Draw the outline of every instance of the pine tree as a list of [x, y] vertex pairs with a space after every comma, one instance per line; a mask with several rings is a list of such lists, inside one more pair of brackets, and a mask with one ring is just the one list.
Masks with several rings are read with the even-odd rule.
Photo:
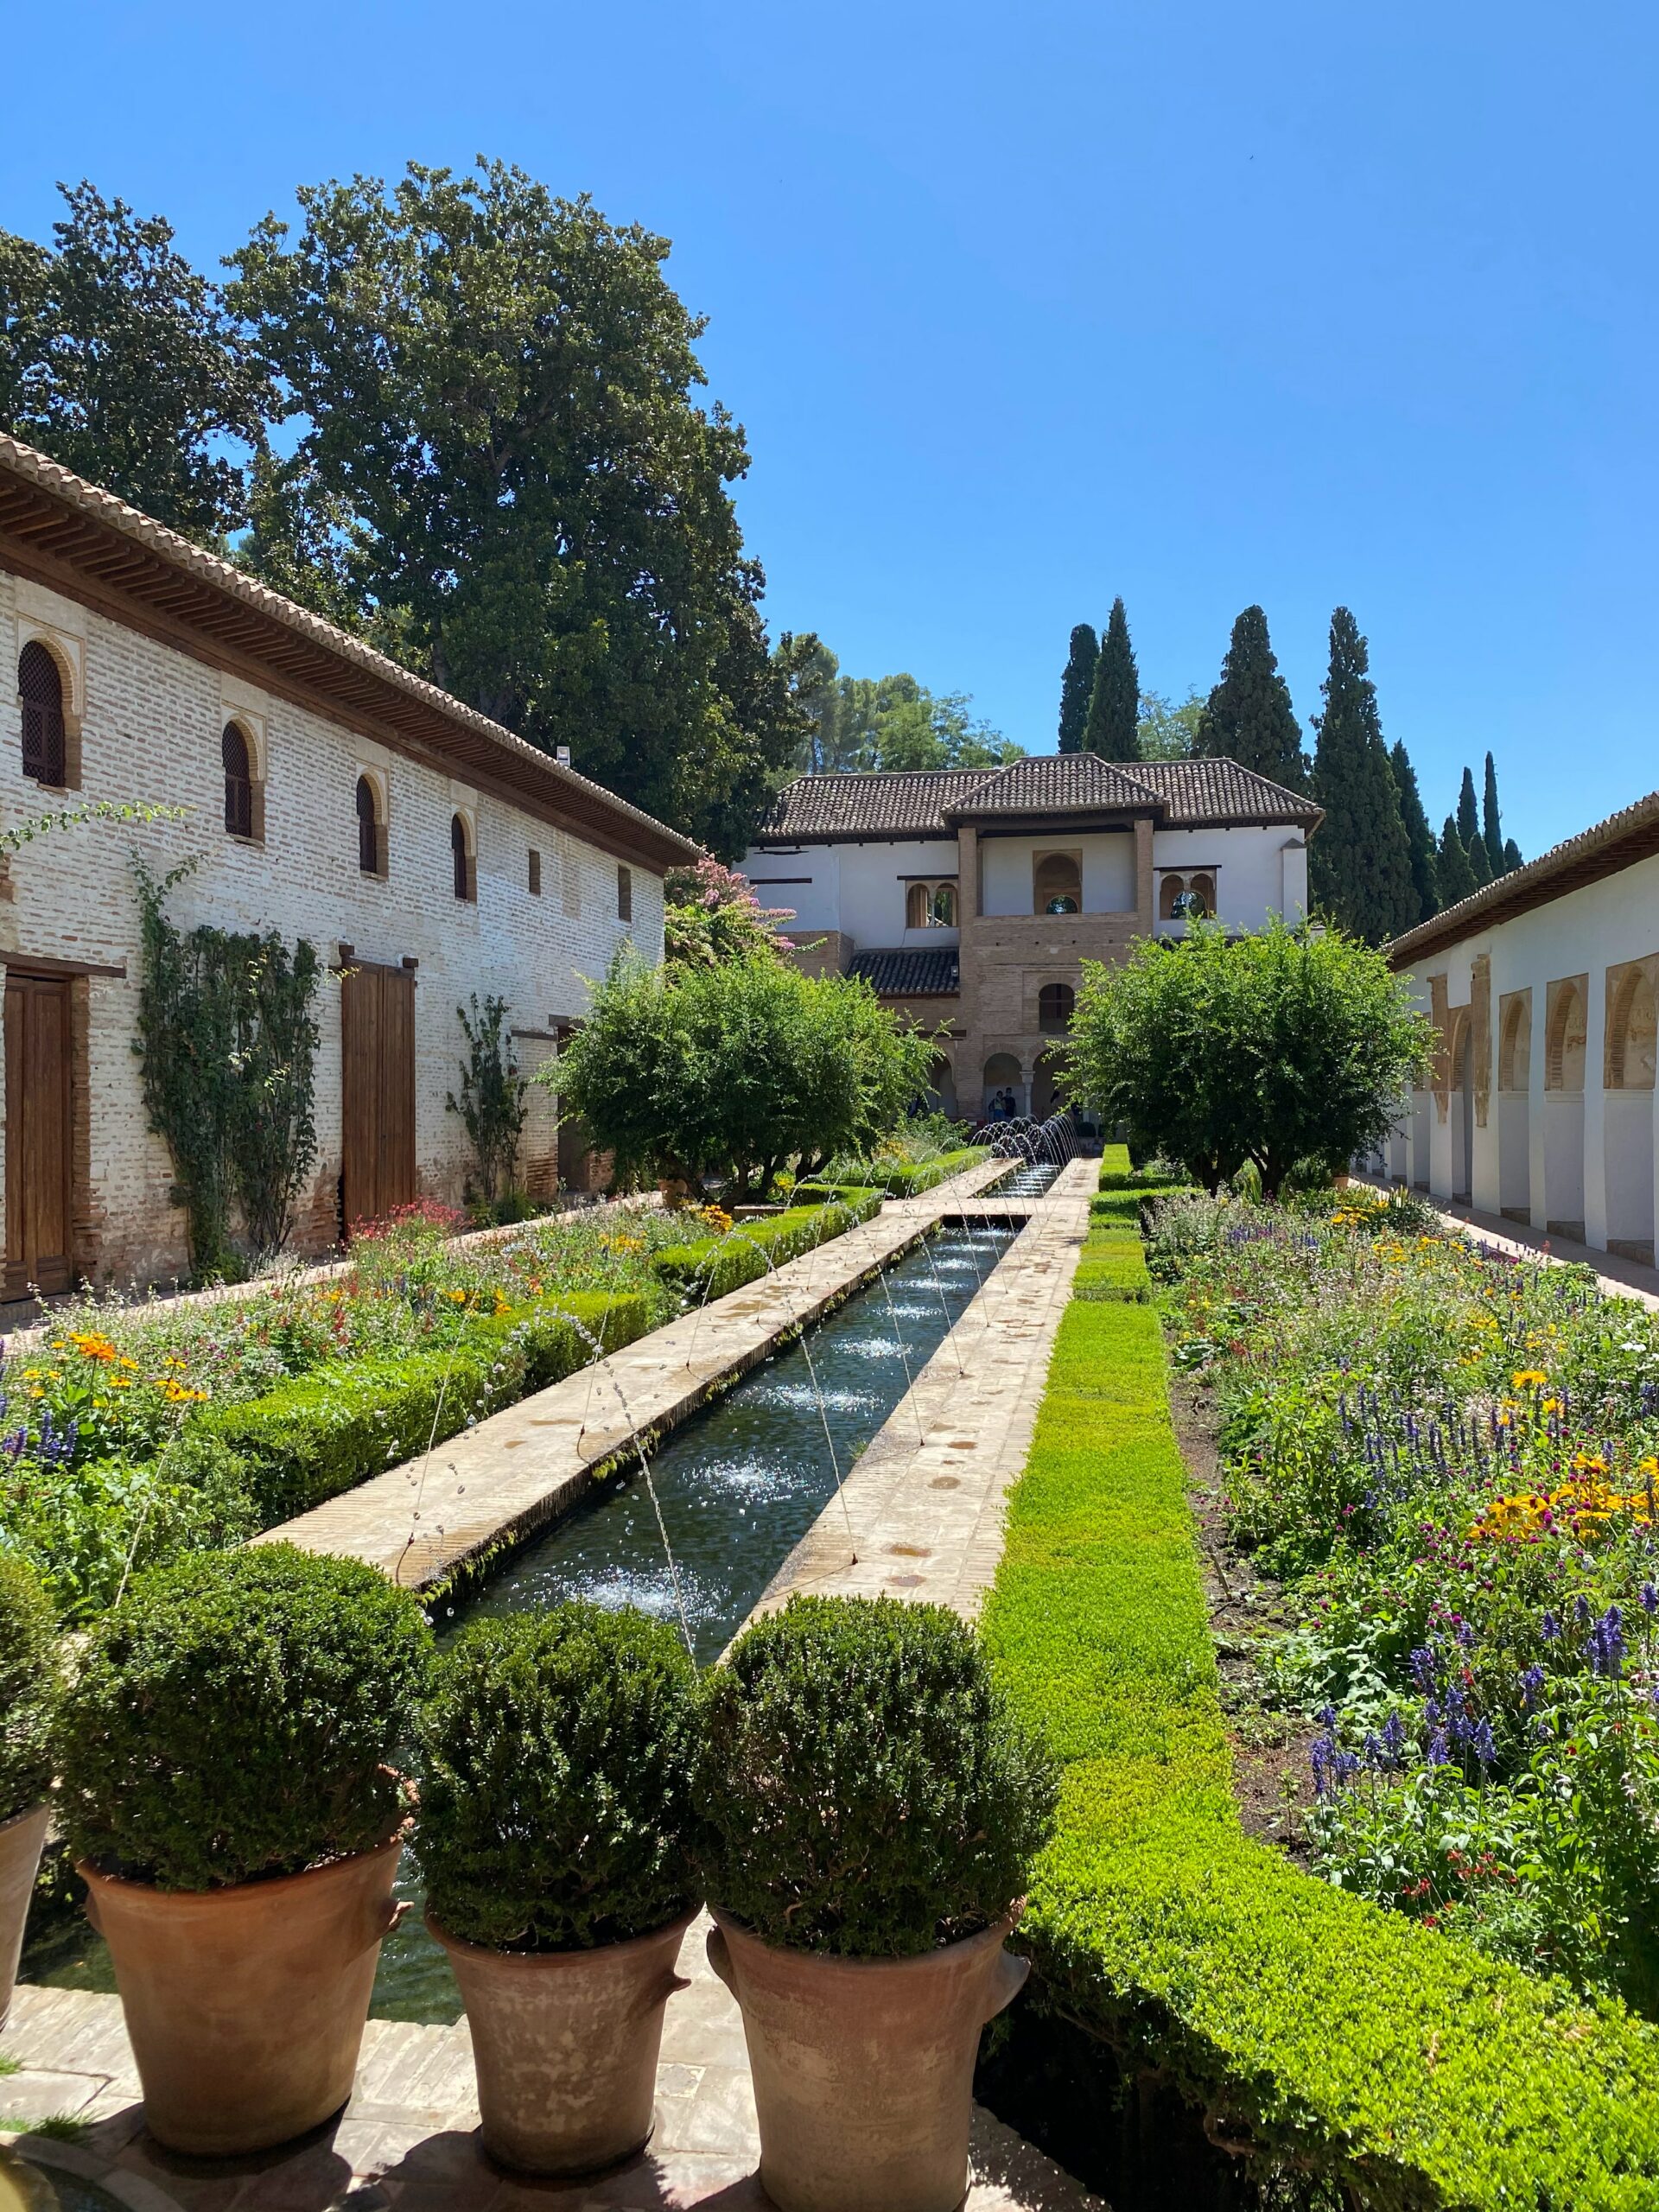
[[1472, 894], [1477, 887], [1467, 849], [1460, 836], [1455, 817], [1447, 816], [1443, 830], [1437, 857], [1437, 872], [1442, 906], [1447, 907]]
[[1131, 762], [1141, 758], [1137, 735], [1140, 696], [1137, 671], [1122, 601], [1120, 596], [1114, 601], [1100, 650], [1084, 734], [1084, 748], [1109, 760]]
[[1510, 873], [1522, 866], [1522, 856], [1516, 842], [1512, 837], [1505, 840], [1503, 848], [1504, 874]]
[[1058, 728], [1058, 751], [1064, 753], [1082, 750], [1099, 653], [1099, 643], [1092, 625], [1078, 624], [1071, 631], [1068, 659], [1063, 677]]
[[1391, 749], [1390, 764], [1397, 790], [1410, 859], [1413, 885], [1418, 901], [1417, 920], [1427, 919], [1438, 911], [1440, 901], [1437, 879], [1435, 840], [1422, 804], [1415, 772], [1401, 740]]
[[1482, 819], [1482, 834], [1493, 879], [1505, 873], [1500, 810], [1494, 759], [1490, 750], [1485, 753]]
[[1472, 774], [1466, 766], [1464, 769], [1457, 810], [1457, 823], [1459, 836], [1466, 849], [1471, 847], [1479, 836], [1479, 819]]
[[1477, 888], [1483, 887], [1493, 880], [1493, 870], [1484, 839], [1478, 836], [1466, 848], [1471, 872]]
[[1260, 606], [1250, 606], [1236, 619], [1220, 677], [1204, 709], [1198, 749], [1205, 755], [1229, 759], [1298, 792], [1306, 788], [1306, 764], [1291, 698], [1271, 646], [1265, 613]]
[[1369, 676], [1367, 645], [1350, 610], [1339, 607], [1331, 618], [1329, 673], [1322, 688], [1325, 709], [1313, 721], [1318, 735], [1312, 791], [1325, 817], [1310, 848], [1312, 888], [1316, 903], [1344, 929], [1371, 944], [1380, 943], [1412, 925], [1416, 904], [1409, 851], [1394, 772], [1382, 737], [1374, 685]]

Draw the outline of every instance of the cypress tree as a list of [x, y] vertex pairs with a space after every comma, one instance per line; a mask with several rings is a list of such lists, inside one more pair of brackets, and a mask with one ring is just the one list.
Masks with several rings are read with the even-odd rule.
[[1466, 849], [1476, 887], [1483, 887], [1493, 880], [1493, 873], [1484, 838], [1478, 836]]
[[1437, 857], [1437, 872], [1442, 906], [1450, 906], [1472, 893], [1477, 887], [1469, 856], [1469, 853], [1460, 836], [1455, 817], [1447, 816], [1443, 830]]
[[1250, 606], [1236, 619], [1219, 681], [1209, 695], [1201, 720], [1198, 750], [1207, 756], [1227, 758], [1298, 792], [1306, 788], [1306, 766], [1291, 697], [1271, 646], [1264, 610], [1259, 606]]
[[1325, 811], [1325, 821], [1310, 844], [1312, 888], [1316, 903], [1348, 932], [1376, 944], [1412, 925], [1416, 905], [1409, 852], [1395, 775], [1382, 737], [1374, 684], [1369, 677], [1367, 645], [1349, 609], [1338, 607], [1331, 620], [1329, 672], [1322, 688], [1325, 709], [1313, 720], [1318, 736], [1312, 793]]
[[1417, 920], [1427, 919], [1439, 910], [1440, 901], [1437, 877], [1435, 841], [1421, 801], [1418, 782], [1402, 741], [1397, 741], [1390, 752], [1390, 764], [1396, 786], [1410, 859], [1413, 886], [1418, 901]]
[[1523, 864], [1521, 851], [1516, 841], [1512, 837], [1505, 840], [1503, 848], [1504, 874], [1513, 872]]
[[1490, 750], [1485, 753], [1482, 819], [1482, 835], [1493, 878], [1502, 875], [1505, 871], [1501, 821], [1494, 757]]
[[1082, 749], [1099, 653], [1099, 643], [1092, 625], [1078, 624], [1071, 630], [1069, 653], [1063, 677], [1058, 727], [1058, 752], [1073, 753]]
[[1084, 734], [1084, 748], [1107, 760], [1130, 762], [1141, 758], [1137, 734], [1140, 697], [1137, 670], [1122, 601], [1120, 596], [1114, 601], [1100, 649]]
[[1479, 818], [1471, 771], [1465, 766], [1464, 769], [1457, 810], [1457, 823], [1459, 834], [1465, 848], [1471, 849], [1479, 836]]

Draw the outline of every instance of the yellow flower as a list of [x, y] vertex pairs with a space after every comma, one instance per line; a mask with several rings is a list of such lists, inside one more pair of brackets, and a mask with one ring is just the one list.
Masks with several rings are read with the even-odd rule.
[[164, 1395], [169, 1403], [200, 1402], [207, 1400], [208, 1394], [206, 1390], [185, 1386], [170, 1379], [164, 1386]]
[[1512, 1388], [1517, 1390], [1526, 1389], [1541, 1390], [1547, 1385], [1547, 1376], [1543, 1371], [1536, 1369], [1529, 1369], [1517, 1371], [1512, 1375]]
[[118, 1356], [115, 1345], [105, 1337], [95, 1332], [71, 1332], [69, 1342], [83, 1357], [99, 1363], [110, 1363], [115, 1361]]

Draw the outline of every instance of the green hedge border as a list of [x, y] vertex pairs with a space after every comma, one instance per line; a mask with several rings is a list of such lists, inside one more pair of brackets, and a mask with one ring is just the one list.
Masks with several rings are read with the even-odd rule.
[[653, 1261], [658, 1273], [683, 1294], [706, 1301], [728, 1294], [873, 1217], [881, 1208], [884, 1194], [877, 1189], [848, 1188], [824, 1203], [792, 1207], [775, 1216], [741, 1223], [742, 1236], [715, 1235], [658, 1250]]
[[1059, 1833], [1040, 1862], [1021, 1933], [1052, 1999], [1136, 2066], [1168, 2078], [1227, 2140], [1248, 2139], [1266, 2161], [1336, 2183], [1378, 2211], [1631, 2212], [1659, 2205], [1659, 2031], [1612, 2004], [1586, 2006], [1562, 1984], [1531, 1976], [1304, 1874], [1283, 1854], [1243, 1834], [1184, 1466], [1171, 1421], [1160, 1319], [1148, 1305], [1082, 1293], [1063, 1316], [1027, 1468], [1011, 1495], [1006, 1548], [983, 1624], [1001, 1676], [1020, 1708], [1047, 1730], [1065, 1769]]

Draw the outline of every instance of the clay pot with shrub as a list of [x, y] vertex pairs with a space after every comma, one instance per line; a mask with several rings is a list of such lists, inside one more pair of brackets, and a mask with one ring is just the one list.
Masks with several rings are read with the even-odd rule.
[[674, 1966], [698, 1899], [689, 1851], [699, 1722], [697, 1673], [676, 1630], [639, 1613], [572, 1602], [541, 1613], [480, 1620], [464, 1629], [440, 1659], [420, 1728], [420, 1807], [415, 1843], [427, 1886], [429, 1929], [449, 1956], [470, 2024], [485, 2149], [502, 2166], [531, 2175], [566, 2177], [601, 2171], [637, 2153], [649, 2139], [664, 2004], [681, 1982]]
[[407, 1738], [431, 1660], [430, 1637], [418, 1601], [358, 1561], [310, 1554], [284, 1544], [202, 1556], [143, 1575], [94, 1627], [58, 1729], [64, 1820], [87, 1889], [87, 1914], [110, 1948], [152, 2134], [173, 2150], [207, 2157], [250, 2153], [287, 2141], [331, 2118], [349, 2097], [382, 1940], [399, 1916], [392, 1895], [405, 1821], [404, 1788], [391, 1763]]
[[50, 1735], [54, 1707], [61, 1688], [57, 1632], [52, 1606], [39, 1580], [21, 1558], [0, 1553], [0, 2025], [10, 2009], [29, 1905], [49, 1821], [48, 1796], [53, 1772]]
[[1035, 1856], [1051, 1834], [1058, 1785], [1051, 1754], [1020, 1726], [994, 1685], [976, 1636], [948, 1609], [890, 1600], [799, 1597], [741, 1636], [709, 1684], [698, 1787], [704, 1872], [716, 1926], [709, 1937], [709, 1960], [741, 2005], [760, 2124], [761, 2186], [781, 2212], [954, 2212], [967, 2194], [973, 2072], [982, 2028], [1018, 1993], [1029, 1968], [1004, 1948]]

